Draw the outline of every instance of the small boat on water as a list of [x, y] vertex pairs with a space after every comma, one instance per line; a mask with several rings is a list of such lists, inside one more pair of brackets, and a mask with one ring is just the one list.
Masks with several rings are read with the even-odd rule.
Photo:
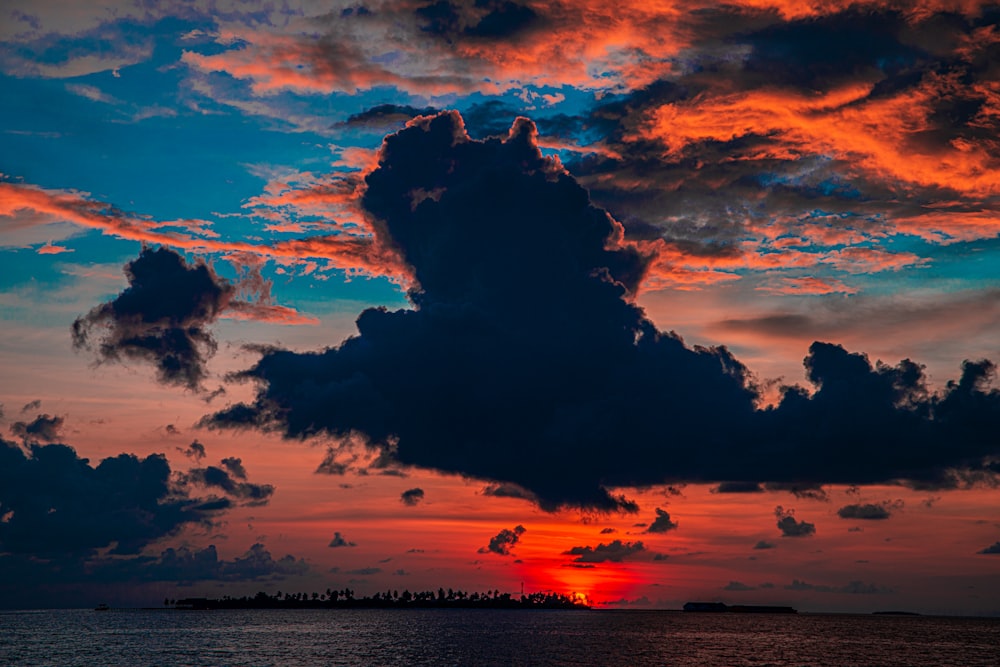
[[110, 606], [105, 603], [101, 603], [93, 610], [98, 611], [108, 611], [110, 610]]

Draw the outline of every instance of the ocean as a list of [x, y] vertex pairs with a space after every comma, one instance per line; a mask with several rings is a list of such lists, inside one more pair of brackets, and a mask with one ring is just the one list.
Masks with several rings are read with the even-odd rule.
[[223, 611], [119, 610], [0, 611], [0, 665], [62, 667], [226, 666], [403, 665], [645, 665], [807, 666], [995, 666], [1000, 665], [1000, 619], [913, 616], [709, 614], [657, 611], [568, 611], [453, 609], [339, 610], [245, 610]]

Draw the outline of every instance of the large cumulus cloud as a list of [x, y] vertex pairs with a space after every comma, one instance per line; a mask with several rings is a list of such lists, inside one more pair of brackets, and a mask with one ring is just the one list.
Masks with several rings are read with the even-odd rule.
[[116, 554], [135, 554], [154, 541], [175, 533], [187, 524], [207, 523], [233, 504], [228, 498], [211, 496], [207, 498], [192, 497], [190, 487], [175, 482], [167, 458], [156, 454], [141, 458], [129, 453], [107, 458], [94, 465], [78, 455], [73, 448], [64, 444], [32, 444], [25, 450], [13, 443], [0, 440], [0, 548], [0, 554], [30, 554], [42, 557], [86, 557], [101, 549], [109, 549]]
[[264, 381], [254, 404], [233, 406], [212, 419], [218, 425], [251, 424], [282, 429], [290, 437], [362, 432], [374, 443], [390, 446], [399, 462], [521, 484], [551, 507], [562, 503], [609, 508], [618, 504], [599, 484], [633, 483], [636, 458], [649, 461], [659, 447], [661, 420], [674, 419], [683, 430], [700, 429], [708, 441], [721, 441], [730, 427], [710, 417], [721, 404], [736, 422], [751, 415], [753, 398], [744, 369], [725, 349], [688, 349], [677, 336], [658, 332], [632, 302], [647, 261], [637, 250], [621, 242], [621, 229], [556, 162], [543, 158], [534, 142], [534, 125], [520, 120], [504, 140], [470, 141], [457, 114], [446, 113], [418, 121], [385, 141], [379, 168], [367, 176], [366, 208], [381, 221], [380, 234], [412, 265], [417, 284], [410, 292], [413, 310], [367, 309], [358, 318], [359, 335], [334, 348], [311, 355], [271, 350], [244, 376]]
[[398, 462], [515, 484], [533, 493], [543, 507], [635, 508], [608, 488], [676, 481], [823, 483], [869, 483], [905, 479], [919, 485], [945, 487], [995, 480], [997, 471], [987, 458], [999, 452], [991, 433], [1000, 422], [1000, 394], [989, 388], [992, 363], [966, 362], [962, 377], [937, 395], [927, 391], [921, 366], [909, 360], [890, 367], [831, 344], [814, 343], [805, 364], [814, 392], [788, 387], [778, 408], [757, 411], [758, 391], [748, 370], [725, 348], [688, 347], [676, 333], [659, 331], [633, 301], [650, 259], [624, 238], [621, 225], [590, 202], [587, 191], [554, 160], [541, 156], [531, 122], [516, 120], [507, 137], [471, 140], [457, 112], [418, 118], [383, 142], [378, 167], [367, 175], [363, 204], [374, 220], [380, 242], [395, 249], [413, 269], [412, 309], [366, 309], [357, 319], [358, 334], [329, 349], [306, 354], [271, 348], [242, 377], [259, 383], [254, 401], [233, 405], [207, 419], [212, 426], [273, 428], [294, 439], [326, 434], [348, 439], [359, 434]]

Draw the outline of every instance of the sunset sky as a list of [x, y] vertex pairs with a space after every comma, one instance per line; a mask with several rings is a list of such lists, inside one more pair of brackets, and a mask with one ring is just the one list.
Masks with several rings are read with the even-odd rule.
[[577, 592], [599, 607], [678, 608], [687, 600], [790, 605], [808, 611], [910, 610], [927, 613], [1000, 615], [1000, 391], [993, 389], [1000, 344], [1000, 5], [975, 0], [654, 2], [527, 0], [304, 2], [7, 0], [0, 18], [0, 607], [155, 605], [165, 598], [285, 591], [438, 589]]

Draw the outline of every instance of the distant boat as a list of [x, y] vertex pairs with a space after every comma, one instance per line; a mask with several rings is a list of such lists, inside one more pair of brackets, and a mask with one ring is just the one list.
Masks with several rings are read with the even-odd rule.
[[105, 603], [101, 603], [93, 610], [98, 611], [108, 611], [111, 609], [109, 605]]

